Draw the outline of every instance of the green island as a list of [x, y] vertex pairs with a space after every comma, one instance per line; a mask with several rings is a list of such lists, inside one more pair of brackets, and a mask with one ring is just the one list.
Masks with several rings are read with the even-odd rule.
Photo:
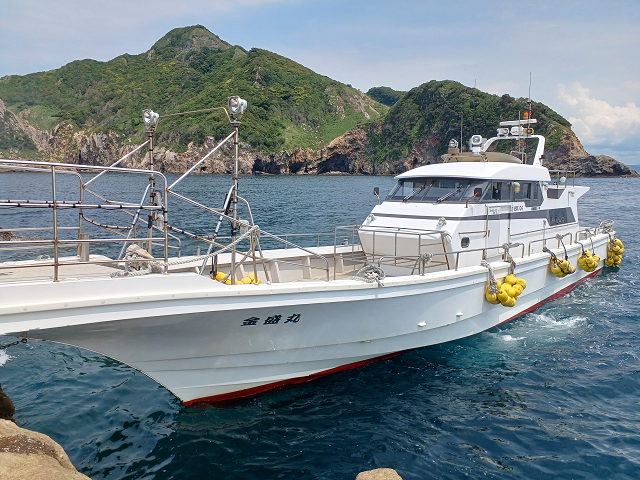
[[[492, 136], [499, 121], [519, 118], [529, 106], [528, 99], [492, 95], [450, 80], [427, 82], [406, 92], [376, 86], [365, 93], [320, 74], [275, 53], [256, 48], [249, 50], [227, 43], [200, 25], [173, 29], [146, 52], [136, 55], [124, 54], [106, 62], [80, 59], [54, 70], [21, 76], [11, 75], [0, 78], [0, 157], [38, 159], [90, 164], [106, 164], [144, 140], [141, 113], [147, 107], [164, 114], [223, 106], [230, 95], [239, 95], [250, 104], [242, 120], [243, 173], [397, 173], [418, 165], [437, 162], [452, 138], [465, 141], [473, 134]], [[182, 172], [186, 164], [230, 131], [225, 116], [210, 114], [168, 118], [160, 123], [156, 134], [159, 166], [167, 172]], [[573, 133], [569, 122], [543, 103], [531, 102], [533, 116], [537, 119], [536, 132], [545, 135], [549, 160], [555, 165], [589, 156]], [[590, 172], [601, 175], [637, 175], [634, 171], [610, 158], [608, 170]], [[203, 173], [225, 173], [220, 161], [203, 169]], [[525, 148], [531, 152], [535, 147], [534, 141]]]

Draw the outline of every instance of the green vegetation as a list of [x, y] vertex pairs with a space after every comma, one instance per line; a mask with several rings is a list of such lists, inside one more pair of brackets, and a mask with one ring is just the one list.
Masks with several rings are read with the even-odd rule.
[[[499, 121], [517, 119], [527, 108], [527, 100], [488, 94], [452, 81], [431, 81], [404, 93], [387, 87], [369, 89], [368, 96], [349, 86], [330, 79], [277, 54], [259, 49], [246, 50], [225, 42], [201, 26], [173, 29], [148, 51], [139, 55], [121, 55], [107, 62], [90, 60], [74, 61], [56, 70], [0, 78], [0, 97], [9, 110], [0, 121], [0, 151], [15, 151], [25, 159], [40, 154], [33, 142], [11, 118], [13, 113], [40, 130], [50, 131], [62, 121], [71, 126], [67, 133], [82, 130], [85, 134], [114, 132], [133, 142], [143, 140], [141, 112], [148, 107], [162, 114], [224, 106], [228, 96], [239, 95], [250, 104], [242, 120], [242, 140], [258, 150], [269, 152], [290, 151], [297, 147], [318, 149], [357, 125], [363, 124], [369, 141], [370, 160], [376, 163], [406, 159], [417, 144], [420, 150], [444, 154], [451, 138], [460, 139], [460, 122], [462, 114], [464, 143], [475, 132], [487, 137], [494, 135]], [[222, 112], [167, 118], [160, 122], [156, 137], [158, 143], [178, 152], [185, 152], [190, 142], [200, 145], [208, 135], [220, 139], [231, 131]], [[572, 134], [569, 122], [543, 104], [533, 102], [533, 116], [539, 121], [534, 130], [547, 138], [547, 149], [559, 147], [564, 131]], [[500, 151], [508, 151], [512, 146], [499, 142]], [[525, 147], [532, 153], [536, 141]]]
[[390, 107], [397, 103], [402, 97], [406, 92], [393, 90], [389, 87], [381, 86], [383, 87], [375, 87], [371, 88], [367, 91], [367, 95], [379, 102]]
[[[112, 131], [136, 139], [142, 139], [141, 110], [151, 108], [161, 114], [223, 106], [230, 95], [238, 95], [247, 100], [249, 106], [243, 118], [243, 140], [258, 149], [273, 152], [300, 147], [319, 147], [358, 124], [382, 116], [388, 108], [372, 100], [357, 90], [314, 72], [282, 56], [260, 49], [245, 50], [241, 47], [228, 44], [201, 26], [173, 29], [155, 44], [150, 51], [139, 55], [122, 55], [107, 62], [90, 60], [74, 61], [56, 70], [0, 79], [0, 97], [14, 114], [29, 109], [25, 119], [39, 128], [50, 130], [57, 122], [64, 121], [87, 133]], [[190, 142], [201, 143], [207, 135], [219, 139], [230, 131], [224, 115], [216, 114], [170, 118], [160, 122], [157, 139], [174, 150], [183, 151]], [[26, 141], [0, 133], [0, 141], [14, 146]]]
[[[528, 100], [522, 98], [516, 99], [508, 95], [499, 96], [488, 94], [453, 81], [431, 81], [409, 91], [396, 103], [390, 109], [382, 123], [392, 128], [368, 127], [367, 132], [373, 155], [373, 160], [377, 165], [387, 160], [395, 161], [407, 157], [416, 144], [420, 142], [436, 150], [438, 155], [446, 152], [449, 140], [453, 138], [459, 140], [461, 136], [461, 115], [462, 117], [462, 137], [465, 144], [472, 134], [480, 134], [487, 138], [495, 135], [496, 129], [500, 121], [514, 120], [522, 117], [523, 112], [527, 110]], [[569, 122], [548, 107], [538, 102], [532, 102], [532, 116], [539, 122], [534, 126], [537, 134], [546, 136], [546, 149], [553, 149], [559, 146], [563, 131], [571, 133]], [[508, 151], [514, 145], [504, 145], [510, 142], [499, 142], [500, 151]], [[537, 141], [533, 141], [525, 147], [528, 152], [533, 152]]]

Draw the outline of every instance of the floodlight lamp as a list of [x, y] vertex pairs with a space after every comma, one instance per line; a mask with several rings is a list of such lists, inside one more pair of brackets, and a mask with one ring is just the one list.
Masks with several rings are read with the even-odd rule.
[[471, 137], [471, 142], [472, 146], [480, 146], [482, 143], [482, 136], [476, 134]]
[[145, 126], [146, 131], [152, 131], [154, 127], [155, 127], [157, 123], [160, 115], [156, 113], [149, 109], [143, 110], [143, 122]]
[[229, 112], [232, 117], [240, 117], [244, 112], [247, 106], [247, 102], [238, 96], [232, 96], [228, 98], [228, 106]]

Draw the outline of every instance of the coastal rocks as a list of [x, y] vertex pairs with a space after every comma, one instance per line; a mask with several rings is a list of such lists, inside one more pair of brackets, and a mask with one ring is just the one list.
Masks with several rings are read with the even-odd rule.
[[[163, 147], [154, 150], [154, 168], [164, 173], [183, 174], [194, 165], [215, 147], [218, 141], [212, 137], [206, 137], [203, 145], [199, 147], [190, 142], [185, 152], [181, 153], [174, 152]], [[194, 170], [193, 174], [231, 174], [234, 170], [234, 150], [233, 144], [228, 143], [213, 154]], [[238, 164], [239, 174], [252, 174], [254, 168], [255, 156], [250, 146], [241, 142], [239, 146]], [[137, 168], [148, 168], [146, 158]]]
[[365, 132], [362, 128], [356, 127], [343, 135], [331, 141], [327, 147], [321, 150], [320, 157], [313, 161], [314, 167], [311, 171], [317, 174], [333, 173], [334, 172], [354, 174], [373, 174], [373, 164], [367, 161], [367, 141]]
[[585, 177], [638, 177], [640, 175], [626, 165], [616, 160], [609, 156], [603, 155], [594, 156], [587, 153], [577, 137], [564, 132], [558, 147], [545, 153], [544, 165], [551, 170], [572, 170], [576, 172], [576, 176]]
[[20, 428], [9, 420], [0, 420], [0, 477], [4, 480], [88, 480], [88, 477], [76, 471], [61, 446], [56, 443], [49, 437], [43, 434]]
[[560, 161], [550, 162], [544, 164], [550, 169], [562, 170], [566, 169], [576, 171], [576, 176], [585, 177], [638, 177], [640, 175], [628, 166], [619, 162], [611, 157], [604, 155], [593, 156], [592, 154], [583, 156], [571, 158], [571, 161], [564, 159]]
[[0, 386], [0, 420], [5, 420], [14, 421], [13, 416], [15, 412], [15, 408], [12, 401], [2, 390], [1, 385]]
[[333, 174], [363, 174], [368, 175], [377, 173], [374, 164], [367, 160], [367, 151], [366, 134], [362, 128], [357, 127], [332, 141], [325, 147], [319, 150], [295, 148], [292, 152], [284, 152], [268, 155], [256, 153], [252, 172], [260, 174], [308, 174], [312, 175]]
[[387, 468], [378, 469], [362, 472], [357, 475], [356, 480], [402, 480], [398, 473], [393, 469]]
[[74, 135], [74, 139], [76, 148], [64, 159], [71, 163], [75, 163], [83, 165], [108, 165], [114, 162], [124, 153], [123, 136], [110, 132], [109, 134], [95, 133], [86, 136], [81, 133]]
[[[309, 160], [306, 167], [309, 173], [325, 173], [332, 171], [355, 174], [395, 175], [419, 166], [442, 162], [436, 147], [440, 140], [438, 131], [432, 133], [426, 138], [419, 139], [408, 153], [397, 160], [386, 159], [379, 163], [371, 161], [371, 148], [369, 136], [362, 127], [357, 127], [332, 141], [328, 147], [322, 150], [319, 158]], [[551, 170], [574, 170], [579, 177], [636, 177], [640, 175], [632, 169], [611, 157], [604, 155], [589, 155], [575, 136], [565, 133], [559, 146], [546, 152], [543, 164]], [[384, 124], [378, 128], [385, 129]]]
[[14, 152], [12, 151], [26, 150], [37, 151], [36, 146], [26, 133], [23, 128], [22, 122], [10, 111], [6, 107], [3, 101], [0, 98], [0, 150]]
[[[437, 148], [443, 134], [436, 128], [420, 139], [398, 159], [375, 159], [373, 145], [376, 137], [387, 135], [394, 127], [390, 124], [382, 122], [373, 125], [357, 126], [338, 137], [321, 149], [300, 148], [276, 153], [267, 153], [255, 150], [248, 144], [241, 142], [239, 150], [239, 173], [246, 174], [298, 175], [346, 174], [367, 175], [395, 175], [419, 166], [442, 162]], [[82, 130], [75, 131], [71, 125], [62, 122], [50, 131], [42, 131], [28, 123], [29, 111], [25, 110], [14, 116], [0, 99], [0, 150], [15, 158], [32, 158], [35, 153], [43, 160], [92, 165], [109, 165], [137, 146], [140, 138], [134, 139], [117, 133], [89, 133]], [[638, 176], [637, 172], [612, 158], [604, 155], [594, 156], [587, 153], [575, 135], [564, 131], [557, 147], [546, 151], [544, 163], [549, 169], [574, 169], [578, 177], [601, 177]], [[164, 142], [171, 142], [171, 135], [166, 138], [159, 138], [154, 153], [154, 169], [170, 174], [182, 174], [216, 146], [219, 140], [208, 136], [201, 145], [188, 144], [186, 151], [177, 152], [162, 146]], [[229, 144], [222, 147], [194, 170], [193, 174], [230, 174], [234, 171], [233, 145]], [[336, 115], [346, 105], [361, 112], [374, 114], [372, 100], [366, 101], [368, 97], [349, 99], [335, 95], [332, 100]], [[125, 161], [121, 166], [144, 169], [149, 168], [145, 147], [140, 152]]]

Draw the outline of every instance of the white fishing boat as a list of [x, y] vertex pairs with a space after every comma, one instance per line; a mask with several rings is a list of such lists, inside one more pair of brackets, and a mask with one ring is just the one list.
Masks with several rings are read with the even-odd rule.
[[[294, 243], [296, 236], [276, 236], [261, 230], [252, 217], [248, 202], [238, 195], [238, 144], [240, 119], [247, 102], [232, 96], [225, 112], [234, 131], [171, 185], [153, 166], [153, 139], [160, 116], [151, 111], [143, 112], [148, 140], [108, 167], [0, 159], [2, 170], [48, 172], [50, 198], [40, 198], [45, 188], [23, 193], [34, 197], [24, 201], [0, 196], [0, 208], [17, 218], [24, 209], [48, 209], [52, 221], [45, 225], [3, 225], [1, 246], [5, 261], [0, 264], [0, 334], [77, 346], [123, 362], [151, 377], [187, 405], [202, 401], [218, 401], [255, 394], [288, 383], [298, 383], [414, 349], [473, 335], [515, 318], [564, 293], [601, 270], [606, 256], [608, 264], [618, 265], [623, 248], [615, 238], [610, 220], [593, 227], [579, 226], [577, 203], [589, 188], [573, 185], [570, 172], [550, 172], [543, 165], [544, 137], [533, 133], [534, 118], [502, 123], [493, 139], [473, 135], [467, 152], [460, 152], [454, 140], [442, 163], [418, 167], [398, 176], [396, 186], [359, 226], [336, 227], [329, 245], [303, 248]], [[211, 207], [176, 192], [181, 181], [226, 143], [235, 144], [235, 173], [221, 209]], [[139, 203], [122, 201], [94, 191], [104, 175], [142, 175], [149, 180]], [[197, 235], [171, 222], [174, 204], [180, 201], [209, 215], [208, 235]], [[497, 141], [538, 142], [532, 157], [518, 149], [509, 154], [492, 151]], [[55, 193], [61, 175], [78, 179], [78, 198], [61, 200]], [[120, 166], [144, 149], [148, 152], [149, 169], [124, 168]], [[182, 255], [179, 239], [184, 236], [207, 247], [193, 256]], [[60, 227], [58, 216], [69, 209], [78, 214], [77, 225]], [[92, 250], [117, 245], [120, 255], [92, 254]], [[49, 248], [52, 254], [24, 259], [25, 252]], [[219, 236], [221, 224], [230, 224], [232, 233], [227, 242]], [[95, 212], [114, 214], [114, 222], [96, 221]], [[90, 237], [88, 226], [105, 234]], [[280, 244], [281, 248], [263, 249], [268, 242]], [[13, 251], [23, 256], [5, 259]]]

